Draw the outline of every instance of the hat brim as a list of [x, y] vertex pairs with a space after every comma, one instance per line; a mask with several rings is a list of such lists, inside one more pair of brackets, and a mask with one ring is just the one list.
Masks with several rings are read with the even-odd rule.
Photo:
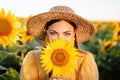
[[58, 19], [69, 20], [75, 23], [77, 27], [76, 34], [77, 42], [84, 42], [92, 38], [95, 34], [95, 29], [93, 24], [89, 21], [83, 18], [82, 17], [72, 13], [60, 12], [45, 12], [47, 13], [42, 13], [32, 17], [33, 18], [30, 18], [27, 24], [27, 26], [28, 32], [38, 38], [40, 38], [43, 33], [45, 25], [45, 24], [51, 20]]

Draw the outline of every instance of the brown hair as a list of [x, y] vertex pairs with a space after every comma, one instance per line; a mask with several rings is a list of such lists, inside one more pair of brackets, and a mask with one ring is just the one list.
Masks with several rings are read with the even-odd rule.
[[[55, 19], [53, 20], [52, 20], [46, 23], [45, 28], [45, 30], [47, 30], [49, 26], [56, 22], [58, 22], [62, 20], [60, 19]], [[75, 23], [71, 21], [67, 20], [63, 20], [65, 21], [72, 25], [75, 30], [77, 27]]]

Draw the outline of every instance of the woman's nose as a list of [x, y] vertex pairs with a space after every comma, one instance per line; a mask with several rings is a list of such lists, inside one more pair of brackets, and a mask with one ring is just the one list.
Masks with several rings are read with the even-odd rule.
[[58, 35], [58, 39], [64, 39], [64, 36], [60, 34]]

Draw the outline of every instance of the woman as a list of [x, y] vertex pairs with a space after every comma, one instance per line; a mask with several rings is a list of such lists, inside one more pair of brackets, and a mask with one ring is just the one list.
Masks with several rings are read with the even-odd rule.
[[[74, 44], [77, 49], [78, 47], [78, 45], [76, 44], [84, 42], [92, 38], [95, 34], [95, 29], [93, 25], [93, 24], [81, 17], [75, 14], [73, 10], [71, 8], [64, 6], [56, 6], [52, 8], [51, 8], [49, 12], [42, 13], [35, 16], [30, 19], [29, 20], [27, 25], [28, 31], [31, 34], [38, 38], [42, 39], [44, 34], [45, 35], [46, 35], [44, 42], [45, 42], [44, 44], [45, 46], [47, 41], [48, 42], [57, 38], [62, 39], [64, 39], [68, 41], [72, 41], [74, 37]], [[23, 61], [20, 74], [21, 78], [21, 80], [57, 80], [57, 78], [52, 77], [52, 72], [51, 72], [48, 74], [45, 73], [43, 68], [41, 67], [40, 58], [39, 58], [42, 53], [41, 54], [41, 50], [33, 50], [35, 51], [30, 51], [26, 56]], [[61, 77], [60, 80], [99, 80], [98, 70], [93, 56], [90, 52], [84, 51], [79, 49], [79, 53], [78, 56], [79, 58], [77, 62], [77, 69], [73, 72], [75, 73], [71, 73], [71, 75], [66, 78]]]

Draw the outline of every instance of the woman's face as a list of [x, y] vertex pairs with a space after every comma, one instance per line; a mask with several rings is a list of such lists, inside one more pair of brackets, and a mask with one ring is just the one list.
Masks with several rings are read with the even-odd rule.
[[74, 38], [75, 34], [75, 31], [73, 26], [67, 22], [63, 20], [56, 22], [49, 26], [48, 25], [47, 35], [49, 40], [53, 40], [57, 38], [62, 39], [66, 39], [64, 40], [70, 41]]

